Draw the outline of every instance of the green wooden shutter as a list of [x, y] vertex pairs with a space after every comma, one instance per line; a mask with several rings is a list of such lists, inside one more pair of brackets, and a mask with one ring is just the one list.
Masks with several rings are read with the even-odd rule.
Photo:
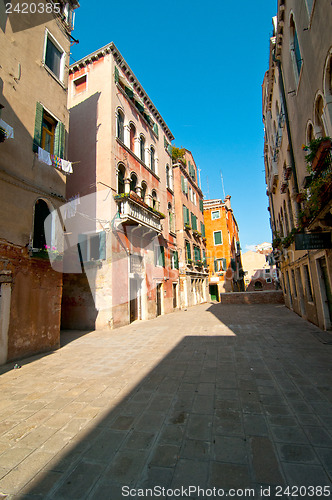
[[173, 150], [172, 145], [168, 144], [167, 149], [170, 156], [172, 156], [172, 148]]
[[179, 269], [179, 266], [178, 253], [176, 250], [174, 253], [174, 263], [175, 269]]
[[115, 66], [114, 71], [114, 75], [115, 83], [119, 83], [119, 71], [117, 67], [118, 66]]
[[185, 176], [181, 175], [181, 188], [183, 193], [185, 193], [185, 188], [184, 177]]
[[218, 272], [218, 259], [214, 259], [214, 272]]
[[164, 248], [163, 246], [159, 246], [158, 261], [158, 265], [164, 267], [165, 267], [165, 255]]
[[190, 243], [188, 242], [186, 242], [186, 252], [187, 260], [190, 260], [191, 258], [191, 250]]
[[221, 231], [216, 231], [218, 232], [214, 232], [214, 244], [217, 245], [221, 244], [222, 243], [221, 238]]
[[203, 201], [200, 197], [199, 202], [199, 207], [201, 212], [205, 211], [204, 210]]
[[159, 132], [157, 123], [154, 123], [153, 128], [153, 130], [157, 137], [159, 138]]
[[104, 260], [106, 259], [106, 235], [105, 231], [103, 231], [99, 233], [99, 259]]
[[221, 261], [222, 259], [222, 268], [224, 272], [225, 270], [226, 272], [227, 268], [226, 258], [222, 258]]
[[58, 122], [56, 126], [55, 132], [54, 145], [54, 155], [58, 156], [58, 157], [62, 158], [64, 157], [65, 135], [65, 127], [63, 123], [62, 122]]
[[184, 222], [182, 223], [186, 224], [187, 222], [186, 223], [187, 214], [186, 207], [187, 206], [183, 205], [183, 220]]
[[189, 211], [189, 210], [186, 206], [186, 223], [189, 224], [190, 224]]
[[201, 227], [201, 233], [204, 238], [205, 236], [205, 226], [202, 222], [200, 223]]
[[33, 149], [34, 152], [38, 152], [38, 147], [42, 146], [41, 145], [42, 133], [43, 112], [43, 107], [38, 101], [36, 104], [35, 126], [34, 132]]

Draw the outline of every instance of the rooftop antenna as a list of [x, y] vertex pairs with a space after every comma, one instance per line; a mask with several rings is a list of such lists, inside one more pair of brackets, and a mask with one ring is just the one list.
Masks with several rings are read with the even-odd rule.
[[209, 186], [208, 175], [206, 179], [207, 185], [207, 199], [209, 199]]
[[222, 171], [220, 170], [221, 181], [222, 183], [223, 196], [223, 200], [225, 200], [225, 195], [224, 184], [223, 180]]

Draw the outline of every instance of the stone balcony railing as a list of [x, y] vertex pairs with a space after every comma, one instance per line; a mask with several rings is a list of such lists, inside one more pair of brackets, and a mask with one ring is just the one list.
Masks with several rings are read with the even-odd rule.
[[123, 196], [123, 197], [119, 195], [114, 198], [118, 205], [119, 215], [120, 220], [123, 224], [136, 225], [140, 225], [145, 227], [158, 233], [162, 231], [161, 221], [164, 217], [164, 215], [148, 206], [135, 195], [132, 194]]

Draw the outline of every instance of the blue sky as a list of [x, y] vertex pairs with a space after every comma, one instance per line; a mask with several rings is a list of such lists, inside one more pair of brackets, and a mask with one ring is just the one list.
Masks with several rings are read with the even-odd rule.
[[80, 7], [76, 12], [75, 29], [72, 35], [81, 42], [72, 47], [72, 62], [113, 41], [130, 66], [168, 125], [175, 138], [173, 144], [179, 147], [185, 147], [191, 151], [201, 172], [201, 187], [206, 198], [223, 198], [223, 194], [220, 171], [223, 176], [225, 193], [232, 196], [231, 203], [239, 226], [241, 246], [243, 253], [249, 246], [271, 240], [264, 173], [263, 148], [264, 133], [261, 108], [262, 83], [264, 74], [268, 67], [269, 39], [272, 33], [272, 18], [277, 12], [277, 0], [238, 0], [234, 3], [223, 0], [171, 0], [167, 3], [148, 0], [141, 2], [130, 0], [119, 2], [101, 0], [92, 4], [87, 0], [80, 0]]

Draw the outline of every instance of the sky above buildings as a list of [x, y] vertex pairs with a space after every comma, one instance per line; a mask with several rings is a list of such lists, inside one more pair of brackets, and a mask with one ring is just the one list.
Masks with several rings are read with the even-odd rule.
[[264, 241], [271, 241], [271, 235], [264, 174], [262, 106], [261, 101], [263, 76], [268, 67], [269, 49], [269, 39], [272, 34], [272, 18], [277, 12], [277, 0], [264, 0], [228, 2], [224, 0], [171, 0], [165, 3], [148, 0], [140, 3], [133, 0], [122, 2], [101, 0], [92, 4], [87, 0], [80, 0], [80, 8], [76, 11], [75, 28], [72, 34], [80, 43], [72, 46], [72, 63], [113, 41], [131, 68], [164, 119], [175, 138], [173, 145], [189, 149], [193, 154], [196, 164], [201, 170], [201, 187], [205, 198], [224, 198], [224, 192], [231, 195], [232, 207], [239, 226], [242, 252]]

